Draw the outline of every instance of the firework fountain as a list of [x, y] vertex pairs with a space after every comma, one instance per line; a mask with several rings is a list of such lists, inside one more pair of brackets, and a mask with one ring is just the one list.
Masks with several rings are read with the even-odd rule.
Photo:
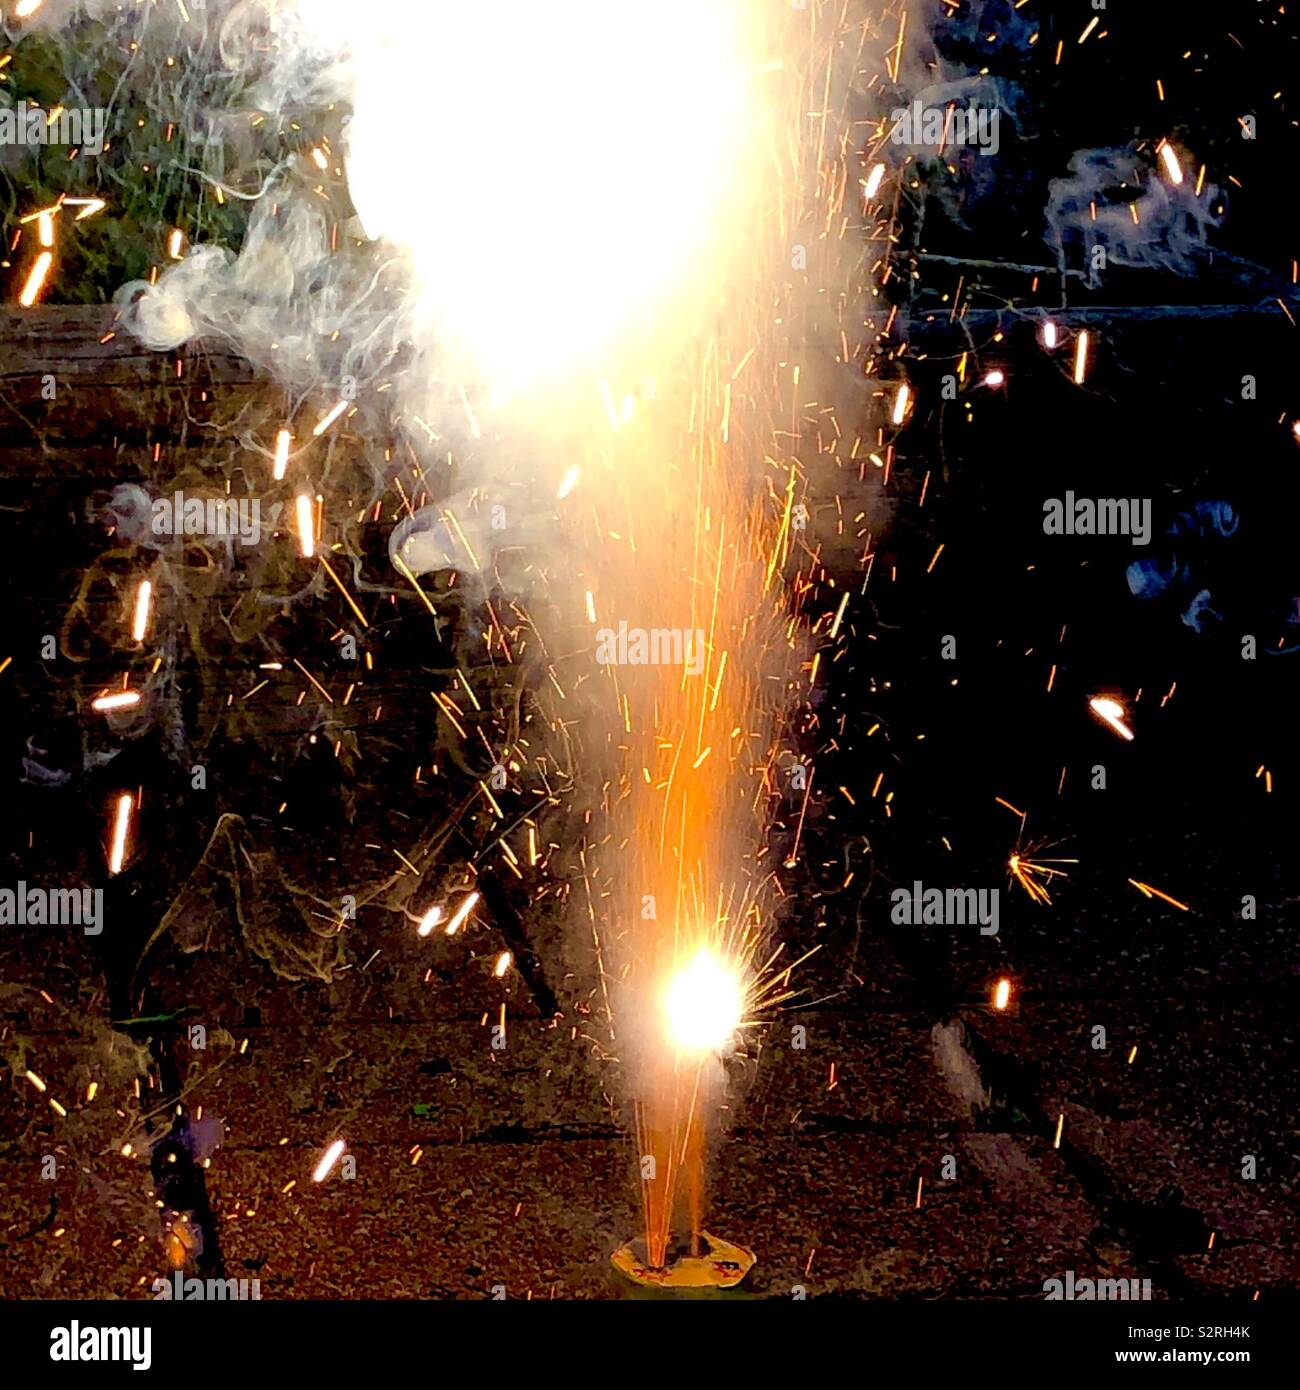
[[[872, 395], [855, 286], [874, 251], [867, 212], [876, 189], [861, 155], [875, 128], [853, 110], [902, 47], [902, 7], [742, 0], [676, 0], [646, 8], [576, 0], [557, 6], [376, 3], [300, 0], [167, 16], [163, 44], [241, 77], [237, 93], [195, 80], [192, 98], [208, 124], [291, 122], [299, 108], [339, 107], [347, 121], [249, 189], [207, 173], [217, 195], [250, 203], [250, 227], [239, 257], [200, 244], [154, 282], [127, 286], [120, 297], [126, 326], [155, 349], [221, 336], [289, 387], [291, 404], [329, 395], [309, 433], [291, 418], [265, 448], [272, 479], [294, 486], [294, 546], [354, 602], [326, 557], [346, 515], [363, 515], [395, 487], [407, 514], [390, 546], [394, 570], [434, 613], [421, 576], [447, 568], [525, 601], [556, 729], [573, 747], [588, 794], [575, 925], [593, 945], [608, 1054], [623, 1062], [636, 1132], [645, 1232], [633, 1263], [661, 1272], [679, 1234], [698, 1257], [704, 1233], [706, 1156], [727, 1054], [791, 991], [791, 961], [771, 929], [799, 838], [777, 848], [796, 718], [817, 679], [819, 628], [835, 640], [843, 612], [809, 627], [800, 611], [819, 584], [817, 555], [803, 540], [807, 475], [816, 468], [864, 470], [880, 440], [861, 438]], [[311, 446], [341, 418], [400, 436], [428, 502], [416, 510], [386, 462], [372, 465], [372, 494], [331, 497]]]

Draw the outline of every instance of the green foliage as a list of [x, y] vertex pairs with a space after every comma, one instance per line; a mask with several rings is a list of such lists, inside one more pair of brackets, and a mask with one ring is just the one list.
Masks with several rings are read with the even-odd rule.
[[[245, 226], [244, 203], [217, 201], [211, 184], [193, 170], [225, 167], [225, 151], [219, 145], [194, 146], [187, 138], [181, 109], [172, 123], [158, 119], [157, 75], [145, 64], [133, 66], [104, 25], [86, 24], [73, 33], [32, 32], [13, 47], [13, 60], [4, 70], [0, 99], [15, 105], [21, 100], [44, 109], [110, 107], [105, 151], [96, 156], [57, 146], [12, 146], [0, 148], [0, 211], [6, 248], [11, 245], [23, 215], [58, 202], [59, 196], [104, 198], [106, 209], [79, 223], [72, 209], [59, 214], [57, 226], [57, 268], [44, 298], [47, 302], [83, 304], [107, 302], [125, 281], [146, 278], [151, 267], [165, 263], [169, 232], [179, 226], [190, 243], [202, 240], [238, 249]], [[8, 273], [7, 300], [14, 298], [14, 281], [28, 262], [30, 223]]]

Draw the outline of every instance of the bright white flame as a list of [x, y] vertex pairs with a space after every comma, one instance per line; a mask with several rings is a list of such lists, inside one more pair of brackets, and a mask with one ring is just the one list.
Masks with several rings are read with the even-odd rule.
[[396, 0], [299, 0], [299, 8], [316, 36], [343, 49], [354, 81], [346, 161], [349, 193], [367, 234], [405, 250], [414, 269], [418, 320], [441, 346], [463, 354], [498, 385], [522, 384], [549, 370], [562, 371], [606, 345], [612, 334], [655, 305], [714, 232], [713, 219], [736, 204], [725, 194], [746, 137], [741, 121], [753, 80], [738, 33], [753, 0], [659, 0], [647, 7], [616, 0], [496, 0], [492, 3]]
[[742, 1020], [744, 1005], [744, 990], [737, 970], [717, 957], [707, 946], [701, 946], [694, 958], [671, 977], [663, 994], [664, 1025], [668, 1039], [681, 1052], [704, 1053], [722, 1049], [730, 1043]]

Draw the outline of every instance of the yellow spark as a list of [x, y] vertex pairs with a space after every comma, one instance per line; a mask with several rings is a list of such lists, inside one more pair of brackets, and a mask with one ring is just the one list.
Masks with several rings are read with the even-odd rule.
[[320, 555], [320, 560], [323, 567], [337, 586], [362, 626], [368, 628], [368, 622], [339, 577], [335, 572], [324, 555]]
[[29, 308], [34, 304], [44, 284], [53, 260], [52, 251], [43, 251], [37, 256], [19, 297], [20, 307]]
[[1086, 375], [1089, 335], [1086, 330], [1080, 333], [1076, 342], [1076, 347], [1074, 367], [1074, 380], [1076, 384], [1083, 384]]
[[435, 905], [426, 912], [421, 919], [417, 929], [417, 934], [421, 937], [427, 937], [441, 920], [443, 913], [442, 907]]
[[835, 617], [829, 631], [829, 635], [831, 639], [836, 638], [846, 609], [849, 596], [847, 589], [842, 596]]
[[1146, 896], [1158, 898], [1183, 911], [1190, 911], [1189, 907], [1185, 904], [1159, 890], [1147, 884], [1129, 878], [1128, 881]]
[[152, 585], [148, 579], [140, 580], [137, 590], [133, 614], [132, 639], [138, 642], [143, 641], [146, 636], [151, 608]]
[[1184, 178], [1183, 172], [1175, 151], [1170, 143], [1164, 142], [1160, 149], [1160, 154], [1170, 178], [1171, 182], [1175, 185], [1181, 185]]
[[1089, 704], [1094, 713], [1117, 732], [1125, 741], [1132, 741], [1135, 737], [1134, 733], [1123, 720], [1125, 710], [1122, 704], [1109, 697], [1094, 697]]
[[564, 475], [556, 495], [558, 501], [567, 497], [576, 485], [580, 475], [580, 469], [576, 465], [570, 467]]
[[298, 534], [300, 543], [300, 552], [303, 557], [310, 558], [314, 555], [315, 529], [313, 504], [310, 495], [303, 493], [297, 496], [295, 502]]
[[475, 891], [468, 896], [446, 926], [445, 933], [449, 937], [454, 936], [467, 919], [480, 899], [480, 893]]
[[345, 399], [340, 399], [322, 419], [316, 425], [313, 430], [313, 435], [319, 437], [339, 418], [348, 407], [349, 402]]
[[114, 875], [121, 871], [124, 862], [126, 842], [133, 806], [133, 797], [129, 794], [123, 794], [118, 799], [109, 859], [109, 874]]
[[282, 429], [277, 432], [273, 468], [273, 480], [279, 481], [285, 477], [290, 446], [292, 441], [292, 435], [288, 429]]
[[993, 998], [993, 1007], [997, 1010], [1001, 1011], [1006, 1009], [1009, 1001], [1011, 986], [1010, 980], [1004, 977], [996, 982]]
[[106, 696], [100, 697], [92, 701], [92, 709], [100, 712], [104, 712], [133, 707], [140, 703], [140, 694], [136, 691], [123, 691]]
[[902, 384], [899, 389], [895, 399], [892, 417], [892, 421], [896, 426], [902, 423], [906, 415], [910, 399], [910, 387], [906, 384]]
[[313, 1181], [317, 1183], [323, 1182], [333, 1168], [344, 1151], [345, 1143], [344, 1139], [336, 1139], [329, 1146], [320, 1160], [313, 1174]]

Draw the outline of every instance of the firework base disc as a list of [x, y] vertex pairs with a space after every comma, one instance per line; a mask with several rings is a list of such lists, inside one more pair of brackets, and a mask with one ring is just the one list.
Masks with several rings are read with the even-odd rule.
[[699, 1256], [684, 1254], [671, 1260], [662, 1268], [651, 1268], [643, 1262], [644, 1248], [640, 1240], [627, 1242], [614, 1253], [611, 1263], [623, 1274], [635, 1283], [645, 1287], [669, 1289], [710, 1288], [730, 1289], [740, 1284], [756, 1262], [756, 1254], [745, 1248], [702, 1231], [699, 1238], [703, 1249]]

